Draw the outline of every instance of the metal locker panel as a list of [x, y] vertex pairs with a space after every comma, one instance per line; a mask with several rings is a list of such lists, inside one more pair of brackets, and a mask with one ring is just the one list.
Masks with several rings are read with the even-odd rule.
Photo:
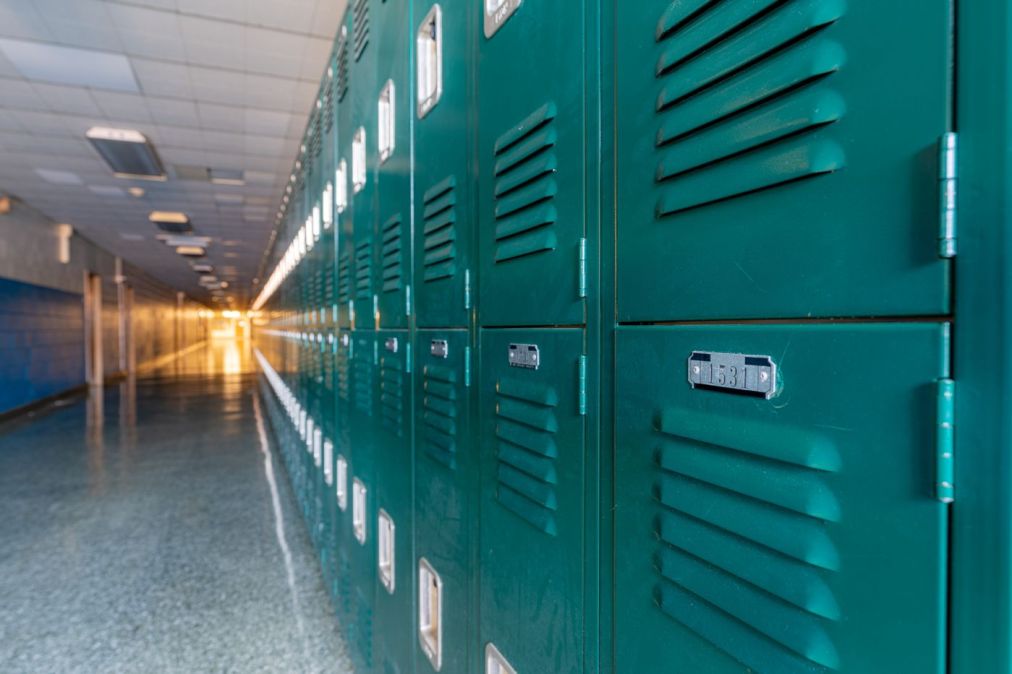
[[948, 313], [951, 264], [940, 257], [939, 141], [949, 129], [950, 1], [938, 0], [922, 3], [857, 3], [840, 0], [805, 0], [707, 3], [652, 1], [617, 5], [616, 127], [618, 316], [621, 322], [690, 319], [927, 315]]
[[[353, 616], [348, 624], [349, 638], [358, 668], [370, 672], [373, 661], [373, 619], [375, 599], [376, 567], [376, 468], [375, 425], [378, 412], [377, 393], [377, 366], [378, 358], [376, 334], [370, 331], [352, 331], [351, 336], [351, 376], [350, 407], [351, 445], [348, 472], [348, 504], [347, 521], [351, 522], [350, 536], [345, 539], [350, 548]], [[358, 507], [356, 490], [360, 486], [363, 490], [362, 509]]]
[[[408, 330], [377, 331], [378, 353], [378, 375], [376, 381], [378, 412], [374, 433], [376, 507], [392, 525], [388, 544], [384, 539], [377, 516], [376, 534], [372, 543], [380, 556], [377, 567], [375, 632], [380, 668], [405, 674], [412, 671], [415, 645], [414, 615], [413, 512], [412, 429], [412, 351]], [[384, 543], [388, 551], [387, 559], [383, 558]]]
[[353, 327], [370, 330], [377, 327], [379, 280], [379, 254], [377, 184], [378, 153], [377, 146], [377, 103], [380, 87], [377, 83], [377, 32], [374, 27], [378, 9], [383, 9], [379, 0], [352, 0], [350, 5], [352, 13], [351, 52], [351, 88], [350, 95], [352, 111], [349, 152], [349, 195], [354, 234], [354, 246], [351, 252], [352, 262]]
[[484, 326], [527, 325], [576, 325], [585, 321], [583, 278], [584, 240], [586, 236], [585, 113], [585, 1], [522, 3], [491, 38], [480, 38], [477, 74], [480, 91], [478, 98], [479, 223], [480, 299], [478, 306], [479, 323]]
[[[473, 119], [470, 108], [475, 92], [471, 71], [471, 47], [477, 3], [470, 0], [414, 0], [416, 56], [417, 69], [428, 68], [437, 79], [425, 101], [414, 101], [416, 165], [415, 208], [415, 266], [414, 301], [418, 327], [468, 327], [470, 319], [472, 284], [476, 289], [473, 251], [476, 236], [474, 198], [469, 162], [474, 140]], [[434, 63], [418, 55], [422, 49], [430, 50]]]
[[936, 430], [939, 380], [946, 378], [947, 325], [885, 324], [704, 326], [619, 328], [616, 358], [615, 547], [615, 636], [616, 674], [649, 672], [733, 674], [885, 674], [893, 672], [943, 673], [945, 662], [947, 509], [935, 496]]
[[336, 231], [338, 237], [336, 255], [336, 290], [338, 309], [338, 324], [342, 329], [351, 327], [351, 315], [354, 304], [355, 287], [354, 274], [354, 238], [355, 226], [351, 198], [353, 191], [351, 180], [352, 145], [355, 128], [351, 92], [352, 30], [351, 21], [352, 13], [348, 12], [339, 33], [335, 50], [335, 97], [337, 108], [337, 143], [334, 174], [335, 188], [335, 207]]
[[583, 672], [584, 614], [584, 563], [590, 551], [584, 544], [584, 457], [586, 438], [585, 417], [581, 415], [580, 368], [585, 333], [579, 329], [484, 330], [481, 335], [480, 398], [480, 648], [492, 642], [518, 672]]
[[409, 302], [411, 298], [412, 270], [412, 134], [411, 129], [414, 104], [414, 79], [412, 71], [413, 31], [410, 0], [389, 0], [375, 8], [376, 41], [378, 65], [377, 93], [372, 105], [377, 111], [377, 124], [373, 131], [377, 138], [377, 241], [379, 264], [377, 283], [379, 326], [384, 329], [400, 329], [409, 327]]
[[352, 442], [351, 421], [354, 415], [352, 408], [352, 393], [351, 330], [345, 329], [338, 332], [336, 340], [335, 368], [336, 384], [336, 406], [335, 421], [337, 426], [335, 447], [334, 468], [335, 481], [334, 492], [336, 509], [335, 522], [337, 549], [337, 593], [336, 610], [339, 617], [347, 621], [352, 620], [351, 565], [351, 552], [356, 543], [352, 529], [352, 517], [350, 497], [351, 483], [353, 472], [350, 463], [352, 455]]
[[416, 334], [414, 354], [415, 367], [415, 463], [416, 487], [414, 499], [416, 552], [413, 570], [417, 571], [423, 559], [442, 582], [439, 604], [433, 611], [437, 628], [427, 635], [427, 644], [416, 648], [415, 664], [418, 672], [433, 671], [438, 660], [441, 674], [470, 674], [473, 643], [477, 636], [473, 618], [472, 578], [476, 571], [471, 561], [476, 541], [474, 536], [477, 456], [473, 443], [470, 333], [465, 330], [419, 330]]

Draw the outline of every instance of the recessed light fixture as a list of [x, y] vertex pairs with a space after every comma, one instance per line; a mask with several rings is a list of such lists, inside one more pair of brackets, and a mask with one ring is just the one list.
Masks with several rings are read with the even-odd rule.
[[67, 185], [80, 185], [84, 183], [79, 176], [71, 172], [59, 170], [47, 169], [35, 169], [35, 172], [45, 181], [52, 184]]
[[93, 127], [86, 132], [86, 137], [110, 167], [116, 177], [163, 181], [167, 178], [164, 167], [153, 146], [144, 134], [136, 130]]
[[178, 235], [173, 236], [161, 235], [157, 235], [156, 238], [162, 241], [167, 245], [171, 247], [182, 246], [195, 246], [205, 248], [208, 246], [211, 240], [209, 237]]
[[0, 50], [25, 79], [84, 87], [139, 93], [140, 89], [127, 56], [110, 52], [49, 44], [34, 41], [0, 38]]
[[224, 185], [233, 185], [240, 186], [245, 185], [244, 173], [240, 170], [221, 169], [209, 168], [208, 171], [210, 181], [215, 184]]
[[203, 263], [196, 264], [192, 264], [192, 268], [194, 272], [202, 274], [209, 274], [214, 271], [214, 267], [211, 265]]
[[101, 196], [121, 198], [127, 195], [122, 188], [114, 186], [89, 185], [88, 188], [92, 193]]
[[187, 214], [181, 212], [163, 211], [152, 211], [149, 215], [149, 221], [164, 231], [176, 234], [184, 234], [192, 231], [192, 225]]
[[129, 187], [128, 191], [130, 195], [136, 198], [142, 198], [145, 194], [145, 189], [138, 187]]
[[205, 249], [197, 246], [180, 246], [175, 249], [177, 254], [188, 257], [203, 257], [205, 254]]

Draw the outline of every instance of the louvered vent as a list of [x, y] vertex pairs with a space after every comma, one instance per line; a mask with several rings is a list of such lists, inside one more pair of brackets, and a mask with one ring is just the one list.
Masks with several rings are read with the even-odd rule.
[[340, 305], [347, 305], [352, 297], [351, 258], [350, 253], [346, 251], [341, 253], [338, 266], [338, 301]]
[[323, 111], [325, 132], [329, 133], [332, 130], [335, 116], [335, 77], [332, 70], [330, 75], [327, 79], [324, 92], [324, 102]]
[[[373, 415], [374, 385], [375, 368], [373, 362], [371, 349], [367, 354], [364, 348], [362, 353], [357, 353], [352, 362], [353, 372], [353, 403], [356, 410], [369, 416]], [[357, 352], [362, 345], [356, 345]]]
[[398, 214], [389, 219], [383, 226], [382, 241], [382, 274], [383, 280], [382, 287], [383, 293], [396, 292], [402, 290], [403, 264], [402, 227], [402, 216]]
[[384, 357], [381, 362], [380, 381], [380, 405], [383, 425], [392, 433], [399, 437], [403, 437], [404, 394], [404, 384], [406, 376], [403, 366], [397, 357]]
[[555, 126], [556, 108], [553, 103], [548, 103], [496, 140], [494, 171], [495, 263], [501, 263], [555, 249], [558, 243], [554, 226], [558, 217], [554, 202], [558, 187], [554, 176], [558, 168], [556, 152], [557, 133]]
[[555, 390], [546, 385], [504, 379], [497, 382], [496, 412], [497, 464], [497, 500], [501, 505], [540, 530], [553, 536], [557, 534], [556, 520], [557, 500], [556, 494], [558, 450], [555, 437], [559, 427], [554, 408], [558, 407], [558, 396]]
[[734, 427], [670, 410], [661, 415], [657, 438], [656, 518], [657, 603], [661, 610], [750, 669], [763, 674], [815, 674], [837, 669], [841, 663], [829, 629], [842, 615], [826, 577], [839, 570], [841, 562], [827, 524], [841, 520], [840, 503], [829, 487], [827, 477], [841, 468], [838, 452], [824, 440], [801, 432], [778, 434], [776, 443], [768, 441], [769, 431], [737, 420]]
[[348, 38], [342, 31], [342, 37], [338, 46], [337, 59], [336, 85], [337, 87], [337, 100], [339, 103], [344, 101], [349, 89]]
[[422, 445], [423, 450], [428, 456], [452, 470], [456, 470], [456, 462], [458, 423], [458, 376], [456, 371], [449, 367], [428, 365], [423, 368], [423, 397], [422, 401], [423, 413], [422, 420], [423, 424]]
[[322, 111], [318, 109], [318, 110], [314, 116], [313, 124], [312, 147], [312, 156], [317, 159], [321, 156], [323, 143], [322, 120]]
[[336, 356], [337, 386], [338, 395], [342, 400], [349, 401], [351, 392], [350, 381], [350, 366], [348, 349], [339, 345]]
[[355, 265], [356, 287], [355, 299], [362, 301], [372, 302], [372, 256], [371, 252], [372, 242], [368, 240], [357, 243], [355, 250]]
[[764, 0], [752, 2], [672, 2], [656, 30], [659, 52], [655, 72], [660, 86], [656, 106], [660, 121], [656, 142], [659, 153], [656, 179], [662, 188], [656, 208], [658, 218], [840, 170], [846, 161], [841, 146], [826, 135], [813, 133], [839, 120], [846, 113], [843, 97], [831, 88], [832, 76], [846, 61], [842, 47], [826, 35], [827, 29], [843, 15], [844, 0]]
[[360, 59], [368, 46], [370, 29], [369, 20], [369, 0], [355, 0], [353, 11], [353, 38], [356, 62]]
[[423, 196], [424, 241], [423, 278], [426, 283], [456, 276], [457, 271], [457, 248], [456, 239], [457, 203], [456, 180], [454, 176], [449, 176], [428, 189]]

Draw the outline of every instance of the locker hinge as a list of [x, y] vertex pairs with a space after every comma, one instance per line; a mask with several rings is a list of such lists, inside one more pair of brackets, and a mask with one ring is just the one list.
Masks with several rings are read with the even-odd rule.
[[349, 321], [353, 326], [355, 322], [355, 309], [354, 300], [349, 300], [348, 304], [349, 310]]
[[586, 238], [581, 238], [579, 242], [578, 259], [578, 297], [582, 298], [586, 298], [587, 294], [587, 281], [586, 258], [586, 252], [587, 242]]
[[411, 291], [411, 285], [407, 284], [405, 288], [405, 306], [406, 316], [410, 316], [412, 311], [411, 302], [412, 304]]
[[939, 257], [944, 258], [954, 258], [957, 252], [958, 204], [958, 138], [957, 133], [945, 133], [940, 141], [939, 174], [940, 220], [939, 233]]
[[955, 382], [951, 379], [940, 379], [937, 383], [937, 418], [936, 441], [936, 498], [943, 503], [951, 503], [955, 501], [954, 482], [954, 436], [955, 414]]
[[584, 354], [579, 357], [578, 380], [579, 390], [578, 395], [579, 415], [586, 415], [587, 403], [587, 358]]
[[465, 387], [471, 387], [471, 347], [466, 345], [464, 356], [464, 379]]
[[378, 340], [373, 340], [373, 347], [374, 365], [378, 365], [379, 361], [378, 353]]
[[471, 291], [470, 270], [465, 268], [464, 275], [464, 308], [469, 311], [471, 308]]
[[405, 367], [406, 373], [411, 374], [412, 372], [412, 345], [410, 341], [405, 345]]

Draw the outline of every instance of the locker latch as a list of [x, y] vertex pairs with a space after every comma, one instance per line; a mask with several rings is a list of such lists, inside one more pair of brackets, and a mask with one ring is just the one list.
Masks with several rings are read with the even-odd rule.
[[955, 404], [955, 382], [951, 379], [942, 379], [937, 382], [937, 418], [936, 441], [936, 498], [943, 503], [953, 503], [955, 499], [954, 482], [955, 477], [954, 464]]
[[958, 138], [956, 133], [945, 133], [940, 141], [939, 174], [940, 220], [939, 237], [939, 256], [943, 258], [952, 258], [956, 256], [957, 250], [957, 226], [958, 190]]

